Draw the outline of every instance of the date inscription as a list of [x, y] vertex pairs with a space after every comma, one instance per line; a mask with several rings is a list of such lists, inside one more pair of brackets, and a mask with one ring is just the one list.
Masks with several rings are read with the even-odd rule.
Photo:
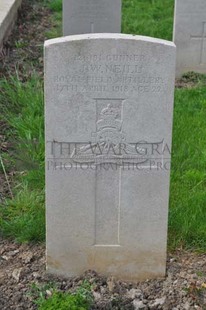
[[165, 83], [161, 77], [157, 76], [148, 76], [148, 61], [145, 55], [114, 55], [92, 55], [76, 56], [72, 59], [69, 60], [68, 72], [63, 75], [55, 75], [53, 80], [54, 84], [54, 88], [57, 93], [74, 92], [100, 92], [141, 93], [156, 93], [163, 92]]

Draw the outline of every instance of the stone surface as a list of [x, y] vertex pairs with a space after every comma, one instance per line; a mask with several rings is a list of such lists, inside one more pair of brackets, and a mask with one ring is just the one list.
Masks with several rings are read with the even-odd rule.
[[121, 33], [121, 0], [63, 0], [63, 35], [65, 36], [70, 35], [92, 33]]
[[19, 282], [22, 272], [22, 269], [24, 268], [17, 268], [19, 269], [14, 269], [12, 273], [12, 277], [18, 282]]
[[14, 24], [18, 9], [21, 4], [22, 0], [1, 0], [0, 3], [0, 50], [3, 44], [3, 40], [8, 36], [12, 29], [13, 24]]
[[184, 72], [193, 71], [201, 73], [206, 73], [206, 0], [176, 0], [175, 7], [174, 34], [174, 42], [177, 48], [177, 63], [176, 74], [179, 78]]
[[45, 41], [45, 90], [46, 112], [46, 198], [47, 210], [47, 268], [49, 272], [70, 276], [78, 275], [88, 269], [95, 270], [99, 273], [130, 281], [164, 276], [166, 260], [167, 220], [168, 209], [170, 152], [172, 124], [175, 65], [175, 47], [173, 42], [138, 36], [115, 34], [93, 34], [87, 35], [72, 36]]
[[147, 306], [142, 302], [144, 301], [136, 300], [136, 298], [133, 302], [133, 305], [135, 310], [138, 310], [142, 309], [142, 310], [147, 308]]

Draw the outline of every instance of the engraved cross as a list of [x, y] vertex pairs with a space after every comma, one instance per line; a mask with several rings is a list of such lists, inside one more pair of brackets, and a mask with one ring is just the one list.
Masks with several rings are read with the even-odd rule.
[[[125, 162], [127, 164], [141, 161], [145, 162], [145, 158], [141, 158], [137, 151], [141, 151], [141, 147], [137, 149], [135, 145], [127, 143], [125, 134], [122, 129], [123, 121], [123, 103], [124, 99], [107, 99], [97, 98], [96, 100], [96, 129], [92, 136], [94, 142], [80, 147], [79, 150], [71, 155], [72, 160], [77, 163], [92, 163], [96, 165], [95, 176], [95, 237], [94, 246], [120, 246], [120, 223], [122, 171]], [[141, 157], [145, 157], [144, 153]]]
[[[121, 200], [120, 196], [121, 182], [121, 166], [117, 166], [113, 171], [112, 165], [108, 164], [109, 169], [104, 170], [104, 164], [99, 166], [100, 169], [96, 169], [95, 186], [96, 190], [95, 205], [95, 246], [120, 246], [120, 218]], [[100, 146], [102, 141], [105, 146], [109, 145], [110, 142], [119, 143], [121, 140], [121, 133], [123, 100], [122, 99], [112, 100], [96, 99], [96, 141]], [[102, 162], [107, 161], [108, 157], [103, 155]]]
[[200, 60], [199, 64], [205, 64], [206, 62], [206, 55], [205, 57], [206, 53], [206, 22], [203, 22], [202, 25], [202, 32], [200, 36], [198, 35], [196, 35], [192, 36], [191, 34], [191, 39], [200, 40], [201, 44], [200, 56]]
[[94, 33], [94, 22], [91, 22], [90, 25], [90, 32], [93, 33]]
[[145, 161], [145, 155], [143, 151], [142, 157], [138, 154], [144, 150], [127, 143], [125, 134], [122, 130], [123, 120], [123, 103], [124, 99], [100, 99], [96, 99], [96, 132], [92, 135], [94, 139], [94, 143], [92, 147], [92, 154], [87, 146], [80, 149], [80, 151], [73, 159], [77, 161], [79, 157], [80, 161], [84, 159], [94, 161], [97, 166], [95, 177], [95, 239], [94, 246], [120, 246], [120, 226], [121, 200], [122, 172], [124, 168], [124, 163], [131, 164]]

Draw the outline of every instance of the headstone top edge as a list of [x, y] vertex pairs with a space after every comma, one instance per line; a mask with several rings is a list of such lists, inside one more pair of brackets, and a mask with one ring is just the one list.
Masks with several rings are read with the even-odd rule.
[[74, 35], [63, 37], [52, 39], [46, 40], [44, 44], [45, 49], [46, 48], [52, 45], [69, 42], [80, 41], [88, 40], [107, 39], [127, 40], [143, 42], [147, 42], [151, 43], [164, 45], [170, 47], [176, 48], [176, 46], [174, 42], [157, 38], [155, 38], [147, 36], [133, 35], [129, 34], [105, 33], [96, 33], [94, 34], [88, 34]]

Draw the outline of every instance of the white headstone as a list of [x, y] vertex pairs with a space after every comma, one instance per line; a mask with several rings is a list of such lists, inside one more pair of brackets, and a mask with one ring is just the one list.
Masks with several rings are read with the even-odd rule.
[[92, 33], [121, 33], [121, 0], [63, 0], [63, 35], [65, 36], [70, 35]]
[[176, 0], [175, 7], [174, 34], [174, 42], [177, 48], [177, 57], [176, 74], [178, 77], [187, 72], [192, 71], [202, 73], [206, 73], [206, 0]]
[[112, 275], [123, 280], [137, 280], [161, 276], [165, 275], [169, 184], [169, 172], [172, 124], [175, 65], [175, 47], [172, 42], [139, 36], [115, 34], [86, 35], [72, 36], [46, 41], [45, 46], [46, 139], [47, 143], [46, 159], [47, 163], [46, 173], [47, 219], [47, 267], [49, 272], [71, 276], [79, 275], [86, 270], [91, 269], [106, 275]]

